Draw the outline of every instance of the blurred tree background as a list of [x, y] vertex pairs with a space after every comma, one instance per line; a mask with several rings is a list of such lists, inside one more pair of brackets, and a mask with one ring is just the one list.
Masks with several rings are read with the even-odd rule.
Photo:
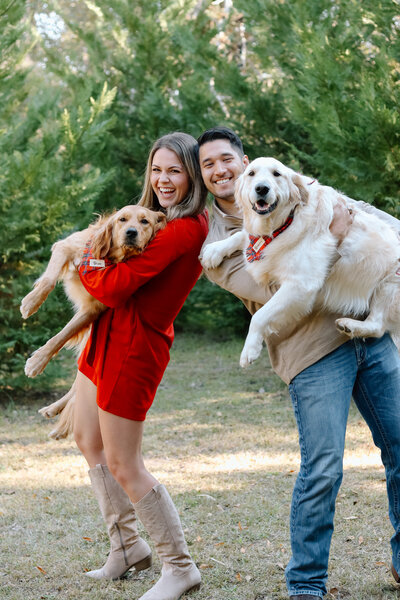
[[[272, 155], [355, 198], [367, 201], [399, 217], [399, 142], [400, 0], [313, 0], [155, 0], [87, 0], [73, 1], [0, 0], [0, 168], [1, 186], [0, 227], [2, 234], [0, 269], [0, 383], [2, 391], [33, 385], [47, 387], [57, 372], [57, 362], [52, 362], [37, 383], [24, 377], [22, 367], [28, 355], [59, 329], [71, 313], [61, 289], [52, 294], [38, 313], [22, 323], [18, 305], [48, 260], [53, 241], [87, 225], [94, 215], [139, 199], [147, 154], [155, 138], [176, 129], [198, 136], [206, 127], [226, 123], [242, 136], [248, 156]], [[177, 328], [223, 335], [242, 333], [247, 323], [247, 314], [238, 300], [201, 278], [177, 320]]]

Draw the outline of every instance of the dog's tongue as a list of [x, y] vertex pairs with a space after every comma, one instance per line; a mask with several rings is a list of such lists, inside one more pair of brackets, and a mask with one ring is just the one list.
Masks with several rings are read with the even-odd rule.
[[269, 204], [264, 200], [260, 200], [256, 202], [256, 206], [258, 210], [263, 211], [261, 210], [266, 210], [269, 208]]

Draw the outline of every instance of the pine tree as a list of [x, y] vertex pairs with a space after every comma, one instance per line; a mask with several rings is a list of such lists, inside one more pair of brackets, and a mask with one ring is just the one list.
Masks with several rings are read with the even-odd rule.
[[[400, 159], [399, 140], [400, 136], [399, 101], [400, 12], [398, 3], [388, 0], [359, 2], [355, 0], [317, 0], [311, 3], [301, 0], [277, 2], [253, 0], [239, 1], [234, 4], [241, 11], [246, 30], [249, 66], [242, 70], [254, 92], [254, 99], [249, 105], [265, 106], [264, 114], [259, 113], [255, 126], [260, 132], [270, 131], [270, 120], [276, 119], [277, 103], [280, 98], [285, 116], [279, 136], [283, 152], [280, 158], [309, 174], [318, 177], [321, 182], [338, 188], [354, 198], [372, 202], [396, 215], [400, 215], [399, 196], [400, 173], [398, 167]], [[265, 146], [267, 150], [271, 140], [265, 135]]]
[[113, 123], [107, 111], [115, 95], [115, 90], [108, 90], [106, 85], [97, 99], [87, 98], [83, 103], [63, 105], [60, 90], [46, 86], [37, 69], [30, 68], [29, 54], [37, 41], [26, 12], [25, 2], [16, 0], [8, 11], [0, 14], [1, 78], [0, 129], [2, 133], [0, 140], [1, 185], [0, 226], [2, 233], [0, 272], [0, 372], [2, 385], [14, 386], [27, 382], [23, 374], [23, 363], [30, 352], [43, 343], [60, 327], [60, 313], [64, 315], [67, 304], [62, 295], [48, 300], [45, 311], [41, 311], [23, 323], [18, 308], [21, 300], [43, 268], [49, 257], [52, 243], [62, 235], [87, 225], [92, 219], [95, 200], [104, 188], [112, 174], [93, 165], [93, 158]]

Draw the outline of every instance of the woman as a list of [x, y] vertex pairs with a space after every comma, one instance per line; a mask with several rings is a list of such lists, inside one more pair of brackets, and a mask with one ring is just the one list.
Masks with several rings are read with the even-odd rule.
[[206, 193], [198, 165], [196, 140], [187, 134], [173, 133], [156, 140], [149, 155], [142, 198], [139, 203], [146, 207], [164, 211], [167, 217], [167, 227], [159, 232], [142, 255], [122, 263], [85, 272], [82, 266], [80, 272], [82, 283], [89, 292], [111, 309], [105, 312], [96, 323], [88, 343], [79, 360], [74, 427], [75, 441], [88, 462], [91, 482], [109, 531], [111, 550], [107, 561], [101, 569], [87, 573], [94, 578], [119, 578], [133, 565], [139, 571], [151, 565], [151, 551], [146, 542], [138, 536], [135, 511], [154, 542], [162, 564], [162, 577], [141, 600], [177, 600], [183, 593], [200, 585], [200, 574], [189, 555], [178, 514], [168, 492], [144, 466], [141, 448], [144, 421], [169, 360], [169, 352], [173, 339], [173, 321], [201, 272], [198, 256], [209, 227], [204, 212]]

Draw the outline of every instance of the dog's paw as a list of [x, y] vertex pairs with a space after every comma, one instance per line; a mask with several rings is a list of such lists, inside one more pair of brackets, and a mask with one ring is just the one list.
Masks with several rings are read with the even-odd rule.
[[253, 338], [247, 339], [242, 351], [240, 358], [240, 365], [243, 369], [248, 366], [253, 362], [260, 356], [262, 349], [262, 336], [254, 336]]
[[34, 289], [26, 296], [23, 299], [20, 306], [20, 311], [23, 318], [26, 319], [36, 312], [37, 312], [43, 301], [41, 297], [38, 293], [36, 289]]
[[58, 413], [52, 414], [51, 407], [51, 405], [48, 405], [50, 406], [43, 407], [40, 409], [38, 409], [38, 412], [44, 417], [48, 419], [50, 419], [54, 417]]
[[335, 323], [336, 327], [336, 329], [342, 333], [344, 333], [350, 337], [351, 338], [355, 337], [359, 337], [358, 333], [355, 326], [356, 322], [354, 319], [349, 319], [344, 318], [340, 319], [336, 319]]
[[42, 373], [44, 369], [50, 360], [46, 352], [43, 351], [43, 349], [39, 349], [32, 354], [32, 355], [26, 362], [24, 371], [27, 377], [33, 378]]
[[224, 258], [224, 254], [219, 247], [219, 242], [215, 242], [207, 245], [203, 251], [201, 262], [202, 266], [207, 269], [212, 269], [218, 267], [222, 262]]

